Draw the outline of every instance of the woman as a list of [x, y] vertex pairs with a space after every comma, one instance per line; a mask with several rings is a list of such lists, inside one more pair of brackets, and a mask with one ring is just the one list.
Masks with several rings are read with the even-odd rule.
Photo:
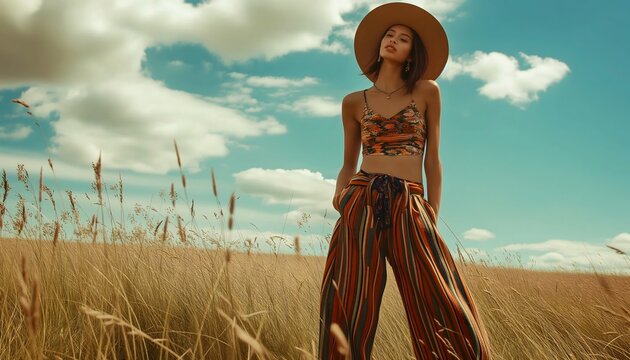
[[[339, 345], [330, 330], [333, 323], [337, 324], [347, 338], [352, 359], [369, 359], [379, 318], [379, 311], [386, 280], [386, 261], [390, 263], [403, 301], [411, 334], [416, 359], [490, 359], [490, 347], [487, 335], [470, 292], [437, 228], [441, 186], [441, 164], [439, 158], [440, 94], [436, 79], [444, 68], [448, 55], [448, 39], [439, 22], [425, 10], [407, 3], [390, 3], [374, 8], [360, 23], [355, 36], [355, 54], [361, 70], [375, 86], [345, 96], [342, 103], [342, 118], [344, 126], [344, 165], [339, 174], [333, 205], [341, 214], [333, 229], [321, 290], [319, 345], [319, 359], [343, 358], [337, 350]], [[426, 148], [425, 168], [429, 187], [428, 200], [424, 200], [424, 187], [422, 183], [422, 156]], [[363, 160], [360, 170], [356, 172], [358, 152], [363, 145]]]

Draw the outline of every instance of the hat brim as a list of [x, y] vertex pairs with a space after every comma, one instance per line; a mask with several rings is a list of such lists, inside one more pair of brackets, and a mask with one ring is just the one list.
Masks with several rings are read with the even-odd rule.
[[[449, 49], [447, 36], [445, 30], [437, 19], [427, 11], [415, 5], [399, 2], [393, 2], [376, 7], [363, 18], [358, 27], [354, 39], [354, 49], [357, 62], [363, 73], [367, 71], [369, 64], [377, 58], [380, 42], [385, 31], [391, 26], [397, 24], [405, 25], [415, 30], [422, 40], [427, 52], [427, 68], [420, 78], [433, 80], [437, 79], [443, 70], [447, 62]], [[376, 81], [376, 76], [372, 74], [367, 76], [372, 82]]]

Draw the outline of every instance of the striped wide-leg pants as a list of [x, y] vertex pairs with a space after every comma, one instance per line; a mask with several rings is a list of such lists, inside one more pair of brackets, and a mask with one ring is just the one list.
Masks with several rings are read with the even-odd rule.
[[380, 173], [368, 173], [360, 169], [341, 192], [338, 205], [341, 215], [334, 227], [325, 266], [320, 297], [319, 359], [343, 359], [337, 350], [338, 344], [330, 330], [332, 322], [338, 324], [347, 338], [353, 360], [370, 359], [379, 316], [379, 311], [386, 282], [386, 258], [392, 267], [406, 313], [416, 359], [441, 359], [484, 360], [491, 359], [488, 337], [470, 292], [437, 228], [436, 214], [424, 197], [423, 184]]

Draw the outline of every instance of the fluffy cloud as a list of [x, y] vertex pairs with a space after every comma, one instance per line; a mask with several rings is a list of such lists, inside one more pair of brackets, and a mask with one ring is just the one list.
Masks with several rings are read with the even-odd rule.
[[491, 99], [505, 99], [514, 105], [521, 107], [538, 99], [538, 94], [564, 78], [570, 71], [569, 66], [561, 61], [553, 58], [530, 55], [520, 52], [519, 53], [529, 68], [521, 69], [517, 59], [499, 52], [484, 53], [476, 50], [473, 54], [456, 57], [450, 57], [442, 77], [449, 80], [462, 74], [466, 74], [472, 77], [483, 81], [484, 85], [479, 88], [479, 93]]
[[[59, 179], [75, 181], [86, 184], [94, 180], [94, 174], [91, 164], [84, 164], [80, 165], [73, 161], [68, 162], [56, 157], [44, 155], [37, 153], [0, 147], [0, 162], [2, 169], [6, 170], [8, 174], [16, 174], [16, 169], [18, 164], [23, 164], [28, 172], [33, 175], [38, 174], [40, 167], [43, 172], [44, 179]], [[169, 179], [165, 178], [163, 183], [157, 183], [154, 176], [147, 174], [123, 174], [122, 177], [125, 185], [143, 186], [143, 188], [152, 187], [167, 187]], [[102, 170], [102, 181], [106, 184], [114, 184], [119, 182], [119, 172], [111, 170], [108, 164], [104, 164]], [[48, 160], [50, 158], [54, 168], [54, 174], [50, 168]], [[98, 156], [90, 161], [96, 163]], [[172, 159], [176, 162], [176, 158]]]
[[630, 233], [620, 233], [611, 239], [611, 241], [606, 245], [609, 245], [615, 247], [615, 248], [625, 252], [626, 254], [630, 255]]
[[328, 47], [326, 39], [333, 26], [344, 23], [341, 15], [356, 6], [350, 1], [256, 1], [252, 0], [210, 1], [195, 6], [181, 1], [158, 0], [154, 1], [104, 1], [91, 0], [78, 2], [69, 0], [50, 1], [25, 1], [15, 2], [4, 0], [0, 2], [0, 37], [11, 40], [3, 42], [4, 58], [0, 73], [3, 87], [18, 86], [25, 82], [42, 81], [57, 83], [107, 78], [111, 72], [139, 72], [145, 48], [153, 45], [186, 42], [200, 43], [227, 63], [255, 58], [270, 59], [293, 52]]
[[336, 181], [332, 179], [325, 179], [321, 173], [303, 169], [294, 170], [251, 168], [234, 174], [237, 188], [255, 197], [261, 198], [266, 204], [290, 205], [296, 208], [287, 215], [293, 220], [297, 220], [301, 213], [308, 213], [316, 217], [314, 221], [323, 221], [323, 214], [333, 211], [338, 215], [331, 203], [335, 188]]
[[[406, 2], [420, 6], [427, 10], [441, 22], [447, 22], [452, 21], [452, 15], [457, 16], [456, 12], [466, 0], [423, 0], [421, 1], [413, 0]], [[352, 3], [356, 6], [367, 6], [367, 10], [371, 10], [378, 6], [389, 2], [390, 1], [368, 0], [353, 0]]]
[[[207, 1], [197, 5], [170, 0], [108, 1], [89, 0], [77, 2], [72, 0], [46, 1], [37, 0], [21, 1], [0, 0], [0, 35], [3, 39], [4, 58], [0, 67], [0, 87], [11, 88], [25, 83], [42, 82], [61, 84], [110, 78], [110, 74], [135, 73], [140, 70], [146, 47], [172, 44], [180, 42], [201, 44], [227, 64], [257, 58], [269, 60], [292, 52], [319, 49], [325, 51], [344, 52], [342, 43], [329, 39], [330, 35], [339, 34], [339, 40], [352, 38], [356, 23], [346, 21], [341, 17], [360, 7], [370, 9], [385, 2], [368, 0], [287, 1], [227, 0]], [[460, 7], [464, 0], [411, 1], [423, 6], [443, 21]]]
[[[621, 271], [630, 271], [627, 255], [619, 254], [612, 249], [604, 245], [590, 243], [572, 240], [552, 239], [542, 242], [525, 244], [527, 243], [512, 244], [500, 247], [496, 250], [520, 251], [527, 250], [544, 253], [541, 255], [535, 255], [529, 256], [530, 262], [526, 265], [541, 267], [555, 267], [569, 270], [575, 268], [583, 270], [588, 270], [594, 267], [598, 269]], [[611, 239], [606, 245], [611, 245], [623, 251], [630, 251], [630, 233], [620, 233]]]
[[475, 228], [471, 228], [463, 233], [463, 237], [466, 239], [473, 240], [487, 240], [491, 239], [495, 237], [495, 234], [489, 231], [490, 230]]
[[[294, 95], [297, 89], [320, 83], [318, 79], [313, 77], [307, 76], [300, 78], [291, 78], [275, 76], [252, 76], [244, 73], [236, 72], [231, 72], [226, 75], [233, 81], [223, 83], [221, 87], [227, 90], [225, 96], [211, 97], [207, 97], [207, 99], [239, 109], [242, 109], [249, 113], [262, 111], [268, 104], [260, 103], [253, 95], [254, 88], [263, 88], [262, 95], [271, 98], [288, 97]], [[277, 105], [271, 104], [273, 108]]]
[[21, 125], [11, 127], [7, 126], [0, 126], [0, 139], [13, 140], [22, 140], [26, 138], [30, 135], [32, 131], [32, 127]]
[[283, 110], [293, 111], [294, 112], [305, 115], [325, 117], [330, 117], [340, 115], [341, 111], [341, 103], [336, 101], [331, 97], [326, 96], [308, 96], [297, 100], [290, 104], [282, 104], [278, 107]]
[[246, 79], [246, 82], [248, 85], [262, 87], [278, 87], [282, 88], [293, 87], [304, 87], [302, 86], [317, 84], [318, 80], [312, 77], [304, 77], [300, 79], [292, 79], [284, 77], [268, 76], [251, 76]]
[[114, 168], [121, 168], [150, 173], [164, 173], [175, 167], [173, 139], [177, 141], [186, 166], [193, 172], [198, 171], [200, 161], [207, 157], [224, 156], [228, 151], [228, 144], [243, 138], [268, 134], [284, 134], [287, 128], [272, 117], [253, 119], [238, 111], [216, 104], [182, 91], [168, 89], [159, 82], [145, 77], [129, 77], [123, 82], [117, 80], [105, 81], [85, 87], [76, 86], [64, 91], [35, 87], [30, 88], [22, 96], [33, 108], [33, 113], [42, 117], [53, 111], [60, 112], [59, 120], [52, 123], [55, 134], [52, 139], [51, 151], [62, 158], [82, 164], [89, 164], [102, 152], [103, 162]]

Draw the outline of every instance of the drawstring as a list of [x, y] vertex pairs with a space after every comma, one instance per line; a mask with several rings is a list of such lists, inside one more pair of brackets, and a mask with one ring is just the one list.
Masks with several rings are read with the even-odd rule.
[[[391, 200], [396, 199], [398, 194], [402, 193], [406, 194], [402, 198], [406, 203], [408, 190], [404, 180], [385, 174], [378, 174], [371, 179], [367, 187], [368, 203], [370, 205], [372, 198], [372, 190], [377, 190], [376, 203], [373, 207], [376, 224], [376, 231], [379, 232], [391, 227], [392, 219], [392, 213], [391, 209], [393, 205]], [[403, 207], [407, 205], [404, 203]]]

